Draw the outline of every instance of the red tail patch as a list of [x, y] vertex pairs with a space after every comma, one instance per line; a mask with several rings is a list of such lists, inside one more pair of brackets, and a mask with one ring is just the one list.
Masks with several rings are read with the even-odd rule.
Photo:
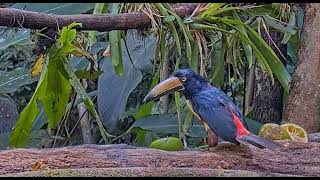
[[232, 114], [233, 118], [232, 116], [234, 122], [237, 129], [237, 133], [236, 137], [240, 137], [241, 136], [250, 134], [251, 133], [247, 130], [239, 119], [239, 118], [233, 111], [229, 109]]

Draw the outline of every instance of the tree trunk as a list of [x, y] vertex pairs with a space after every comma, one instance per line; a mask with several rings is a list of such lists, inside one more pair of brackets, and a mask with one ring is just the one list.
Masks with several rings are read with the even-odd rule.
[[297, 124], [303, 127], [308, 132], [314, 132], [319, 131], [320, 123], [320, 110], [319, 112], [320, 102], [319, 94], [320, 88], [320, 44], [320, 4], [316, 3], [310, 3], [306, 5], [304, 20], [301, 37], [302, 40], [300, 44], [299, 55], [299, 61], [293, 77], [293, 80], [290, 88], [290, 92], [285, 110], [284, 116], [284, 120]]
[[[254, 90], [253, 111], [253, 119], [257, 120], [263, 123], [275, 123], [279, 124], [282, 118], [283, 104], [283, 88], [280, 83], [276, 78], [273, 85], [272, 81], [269, 76], [268, 76], [259, 69], [256, 69], [256, 81]], [[269, 32], [269, 34], [276, 45], [280, 50], [282, 54], [286, 54], [286, 45], [280, 43], [282, 38], [281, 33], [275, 32]], [[263, 30], [262, 36], [265, 41], [268, 42], [271, 47], [277, 55], [282, 62], [286, 62], [285, 61], [266, 33]]]

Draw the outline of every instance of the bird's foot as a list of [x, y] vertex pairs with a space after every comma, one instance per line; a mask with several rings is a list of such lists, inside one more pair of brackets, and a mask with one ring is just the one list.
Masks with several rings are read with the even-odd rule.
[[212, 149], [209, 148], [215, 148], [208, 145], [204, 145], [202, 146], [196, 147], [197, 150], [203, 152], [213, 152]]
[[203, 146], [199, 146], [194, 149], [197, 149], [199, 151], [205, 152], [203, 151], [208, 151], [209, 147], [208, 145], [201, 145]]

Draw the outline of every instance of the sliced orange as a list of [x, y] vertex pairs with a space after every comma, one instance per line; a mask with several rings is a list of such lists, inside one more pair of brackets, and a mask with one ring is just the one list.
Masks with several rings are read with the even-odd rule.
[[282, 124], [280, 127], [286, 131], [289, 135], [291, 140], [296, 142], [300, 142], [307, 143], [308, 141], [308, 137], [307, 133], [301, 126], [291, 123], [285, 123], [287, 124]]

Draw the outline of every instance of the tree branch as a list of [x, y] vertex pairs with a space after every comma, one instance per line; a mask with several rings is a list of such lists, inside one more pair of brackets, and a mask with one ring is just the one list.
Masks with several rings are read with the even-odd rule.
[[[87, 14], [73, 15], [58, 15], [41, 13], [37, 12], [27, 11], [19, 9], [9, 8], [0, 8], [0, 26], [18, 27], [32, 29], [42, 29], [46, 27], [50, 28], [54, 28], [66, 26], [74, 22], [82, 23], [83, 28], [76, 28], [82, 30], [90, 30], [105, 31], [116, 30], [137, 29], [147, 27], [151, 22], [149, 18], [145, 13], [139, 12], [125, 13], [117, 15], [108, 14], [104, 15], [91, 15]], [[195, 9], [198, 5], [195, 3], [187, 3], [175, 7], [174, 10], [180, 17], [184, 17], [191, 14]]]

